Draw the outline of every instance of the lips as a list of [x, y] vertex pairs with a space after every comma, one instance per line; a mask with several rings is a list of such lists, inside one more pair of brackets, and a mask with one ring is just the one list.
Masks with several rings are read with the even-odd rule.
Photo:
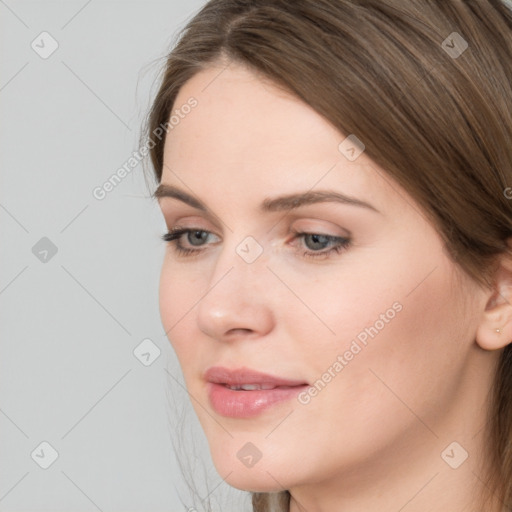
[[287, 388], [306, 385], [308, 384], [305, 380], [288, 379], [261, 372], [244, 367], [236, 369], [230, 369], [218, 366], [208, 368], [204, 375], [205, 380], [212, 383], [222, 384], [230, 388], [249, 391], [252, 390], [259, 390], [279, 388]]
[[246, 391], [263, 390], [268, 390], [278, 388], [288, 388], [291, 386], [277, 386], [271, 383], [262, 383], [260, 384], [248, 384], [236, 385], [222, 384], [226, 387], [232, 390], [236, 390], [237, 391], [242, 390]]
[[305, 381], [280, 377], [247, 368], [231, 369], [216, 366], [209, 368], [204, 374], [204, 378], [207, 382], [206, 388], [210, 405], [218, 414], [229, 418], [246, 419], [254, 418], [277, 405], [293, 399], [303, 390], [310, 385]]

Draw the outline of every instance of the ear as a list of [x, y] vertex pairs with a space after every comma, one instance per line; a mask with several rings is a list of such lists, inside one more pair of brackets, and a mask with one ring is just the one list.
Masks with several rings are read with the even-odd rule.
[[493, 287], [490, 291], [489, 299], [483, 312], [481, 320], [476, 333], [476, 340], [479, 346], [486, 350], [495, 350], [503, 348], [512, 342], [512, 255], [509, 253], [505, 253], [500, 256], [498, 267], [494, 275]]

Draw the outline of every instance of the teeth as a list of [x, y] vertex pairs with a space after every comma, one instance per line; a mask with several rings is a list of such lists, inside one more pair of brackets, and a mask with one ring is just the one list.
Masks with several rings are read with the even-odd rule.
[[234, 386], [226, 385], [229, 389], [236, 390], [244, 390], [248, 391], [253, 390], [266, 390], [275, 388], [277, 386], [270, 384], [245, 384], [238, 386]]

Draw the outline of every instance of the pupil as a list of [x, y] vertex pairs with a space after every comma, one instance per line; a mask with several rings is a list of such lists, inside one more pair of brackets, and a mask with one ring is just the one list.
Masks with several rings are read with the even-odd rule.
[[[328, 241], [328, 240], [327, 236], [323, 235], [317, 235], [313, 234], [315, 235], [307, 235], [305, 241], [306, 239], [306, 246], [307, 244], [310, 249], [323, 249]], [[307, 243], [308, 239], [313, 240], [314, 244], [320, 244], [320, 246], [317, 245], [312, 247]]]
[[[205, 237], [207, 234], [205, 231], [194, 231], [189, 233], [189, 241], [190, 241], [192, 245], [201, 245], [201, 241], [204, 241]], [[192, 237], [196, 237], [197, 235], [197, 239], [195, 240], [199, 240], [199, 243], [197, 244], [194, 243], [194, 238]]]

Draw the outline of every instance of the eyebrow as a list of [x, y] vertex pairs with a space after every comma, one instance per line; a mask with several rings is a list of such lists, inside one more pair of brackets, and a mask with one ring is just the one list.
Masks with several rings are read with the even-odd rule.
[[[271, 212], [286, 211], [301, 207], [306, 205], [325, 202], [334, 202], [361, 207], [380, 213], [373, 205], [357, 198], [334, 191], [330, 190], [320, 190], [318, 191], [308, 191], [301, 193], [296, 193], [273, 198], [266, 198], [261, 204], [259, 209], [263, 212]], [[181, 201], [203, 212], [211, 213], [205, 204], [198, 199], [184, 191], [174, 186], [166, 184], [160, 184], [151, 196], [159, 201], [163, 198], [173, 198]]]

